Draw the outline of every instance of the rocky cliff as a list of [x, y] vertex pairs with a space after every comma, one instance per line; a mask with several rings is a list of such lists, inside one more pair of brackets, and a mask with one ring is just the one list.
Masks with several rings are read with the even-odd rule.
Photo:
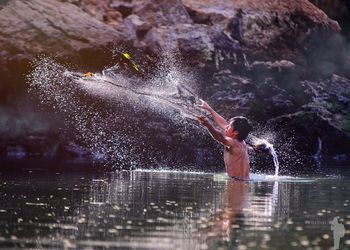
[[342, 33], [349, 39], [350, 31], [350, 2], [345, 0], [310, 0], [310, 3], [311, 2], [326, 13], [329, 17], [337, 21], [341, 25], [342, 29]]
[[[306, 159], [322, 159], [332, 162], [339, 160], [349, 161], [350, 131], [349, 91], [350, 63], [345, 40], [340, 36], [341, 28], [337, 22], [331, 19], [321, 10], [307, 0], [288, 1], [284, 0], [266, 0], [262, 1], [244, 0], [235, 1], [147, 0], [134, 1], [130, 0], [69, 0], [65, 1], [51, 0], [33, 0], [29, 1], [11, 0], [2, 4], [0, 8], [0, 57], [2, 103], [9, 105], [19, 89], [26, 90], [25, 74], [31, 71], [30, 60], [41, 53], [64, 61], [69, 59], [84, 68], [84, 65], [92, 65], [96, 68], [106, 66], [98, 64], [109, 63], [105, 51], [112, 46], [122, 46], [139, 52], [146, 58], [157, 58], [161, 51], [174, 50], [179, 51], [184, 63], [199, 76], [199, 94], [227, 117], [234, 115], [245, 115], [251, 118], [256, 125], [268, 127], [272, 130], [279, 131], [275, 143], [283, 151], [290, 152], [284, 141], [290, 140], [290, 145]], [[199, 144], [198, 148], [189, 148], [183, 142], [186, 138], [171, 141], [182, 145], [190, 156], [183, 160], [195, 165], [203, 154], [210, 154], [205, 142]], [[291, 164], [286, 156], [282, 163]], [[173, 155], [181, 155], [180, 150]], [[165, 129], [163, 134], [170, 134]]]

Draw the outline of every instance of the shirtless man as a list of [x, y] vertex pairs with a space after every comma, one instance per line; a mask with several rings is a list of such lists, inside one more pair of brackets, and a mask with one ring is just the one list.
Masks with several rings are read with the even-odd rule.
[[200, 123], [207, 128], [212, 137], [220, 143], [224, 145], [224, 160], [227, 174], [231, 177], [238, 180], [249, 180], [249, 175], [250, 163], [247, 150], [247, 146], [244, 140], [248, 135], [252, 128], [247, 118], [240, 116], [234, 117], [227, 121], [208, 105], [205, 101], [201, 100], [201, 104], [197, 105], [197, 106], [210, 112], [213, 119], [217, 125], [221, 130], [216, 129], [209, 121], [205, 116], [198, 116], [197, 118]]

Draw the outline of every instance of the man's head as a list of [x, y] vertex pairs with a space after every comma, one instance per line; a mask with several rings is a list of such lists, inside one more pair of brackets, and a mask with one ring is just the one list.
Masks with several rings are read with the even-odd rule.
[[234, 117], [229, 120], [229, 125], [226, 129], [225, 131], [227, 136], [233, 137], [240, 141], [243, 141], [247, 137], [249, 133], [252, 129], [252, 127], [250, 124], [248, 119], [242, 116], [236, 116], [238, 117]]

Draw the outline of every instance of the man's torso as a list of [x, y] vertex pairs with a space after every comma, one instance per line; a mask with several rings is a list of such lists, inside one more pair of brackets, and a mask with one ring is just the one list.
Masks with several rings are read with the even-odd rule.
[[244, 141], [240, 142], [236, 139], [235, 142], [233, 146], [229, 147], [225, 146], [224, 149], [224, 160], [227, 173], [229, 176], [244, 179], [249, 179], [249, 172], [250, 164], [247, 149], [247, 147]]

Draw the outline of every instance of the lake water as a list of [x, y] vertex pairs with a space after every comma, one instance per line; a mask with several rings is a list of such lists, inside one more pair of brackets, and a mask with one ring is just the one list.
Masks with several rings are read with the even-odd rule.
[[[75, 248], [112, 249], [303, 249], [333, 249], [334, 238], [339, 237], [340, 249], [350, 249], [350, 178], [342, 176], [301, 177], [297, 178], [287, 177], [276, 178], [253, 174], [253, 181], [245, 182], [229, 180], [224, 174], [137, 170], [112, 173], [85, 174], [77, 173], [58, 173], [34, 171], [21, 174], [0, 174], [0, 248]], [[341, 237], [336, 231], [332, 231], [330, 222], [339, 217], [337, 223], [345, 228], [345, 235]]]

